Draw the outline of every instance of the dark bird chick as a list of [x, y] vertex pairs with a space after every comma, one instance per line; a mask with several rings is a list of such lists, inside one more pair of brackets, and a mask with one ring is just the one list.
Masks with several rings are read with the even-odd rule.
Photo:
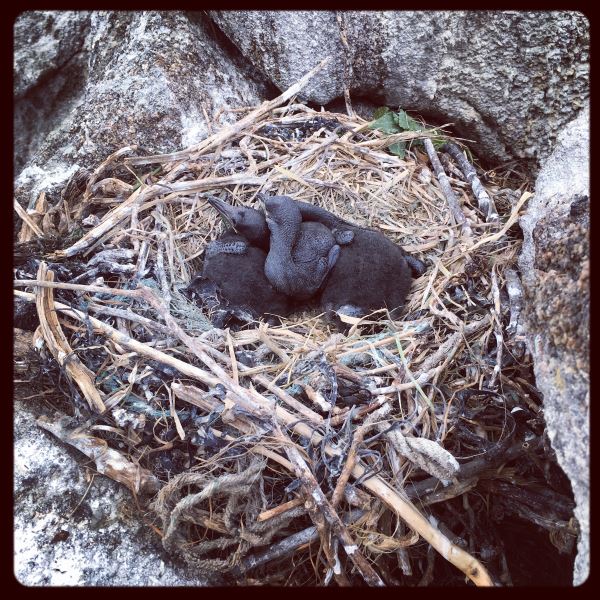
[[[341, 244], [339, 236], [353, 236], [355, 231], [369, 231], [377, 234], [378, 237], [385, 238], [390, 244], [394, 244], [389, 240], [379, 231], [369, 228], [359, 226], [343, 219], [321, 207], [297, 200], [296, 202], [301, 212], [304, 223], [313, 221], [322, 223], [328, 227], [333, 231], [337, 241]], [[418, 277], [425, 273], [426, 267], [424, 262], [409, 254], [402, 247], [397, 246], [401, 250], [414, 278]]]
[[318, 291], [327, 275], [338, 260], [340, 249], [331, 230], [321, 223], [315, 222], [303, 223], [301, 213], [295, 201], [287, 196], [264, 197], [267, 224], [270, 231], [270, 246], [265, 265], [266, 276], [276, 289], [298, 300], [308, 299]]
[[333, 229], [341, 229], [353, 231], [354, 236], [352, 244], [342, 248], [337, 261], [326, 280], [321, 295], [321, 306], [331, 319], [339, 322], [335, 315], [335, 311], [352, 316], [361, 316], [375, 310], [387, 307], [391, 314], [392, 318], [396, 318], [403, 305], [411, 285], [411, 276], [420, 276], [425, 270], [425, 265], [417, 259], [408, 255], [404, 250], [378, 231], [364, 228], [354, 225], [319, 207], [307, 203], [297, 202], [304, 221], [313, 220]]
[[[268, 229], [263, 217], [252, 223], [252, 213], [244, 214], [247, 218], [244, 236], [230, 228], [219, 239], [209, 243], [206, 248], [202, 273], [188, 286], [208, 305], [242, 319], [263, 317], [268, 320], [273, 320], [269, 315], [285, 316], [290, 313], [291, 305], [290, 299], [273, 287], [265, 275], [265, 267], [266, 251], [255, 244], [264, 237], [268, 238]], [[209, 203], [218, 210], [229, 223], [234, 224], [234, 208], [213, 197]], [[223, 321], [222, 313], [219, 320]], [[261, 234], [261, 228], [266, 232]]]

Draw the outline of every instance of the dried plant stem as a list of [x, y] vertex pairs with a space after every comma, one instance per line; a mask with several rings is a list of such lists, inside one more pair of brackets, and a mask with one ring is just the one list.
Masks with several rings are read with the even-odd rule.
[[263, 512], [259, 514], [257, 518], [257, 522], [265, 521], [296, 507], [302, 505], [304, 501], [302, 498], [296, 498], [271, 509]]
[[[370, 477], [361, 484], [381, 499], [401, 518], [439, 552], [445, 559], [458, 568], [478, 586], [494, 586], [493, 581], [484, 566], [475, 558], [458, 546], [454, 544], [436, 527], [429, 523], [421, 513], [407, 500], [400, 497], [397, 492], [384, 481], [377, 477]], [[357, 465], [353, 471], [353, 476], [358, 479], [366, 472], [364, 467]]]
[[[106, 409], [102, 396], [94, 384], [94, 374], [86, 367], [81, 362], [70, 346], [63, 332], [57, 317], [52, 289], [47, 288], [39, 288], [35, 297], [37, 312], [45, 342], [57, 361], [66, 371], [79, 387], [91, 409], [102, 414]], [[52, 281], [54, 276], [53, 272], [47, 269], [46, 263], [42, 262], [39, 266], [37, 275], [40, 280]]]
[[521, 282], [518, 275], [515, 270], [511, 268], [507, 268], [504, 272], [506, 282], [506, 286], [509, 298], [510, 308], [510, 320], [507, 331], [514, 334], [517, 339], [523, 335], [523, 327], [520, 321], [520, 316], [522, 311], [524, 294]]
[[[305, 460], [292, 442], [281, 430], [275, 422], [277, 435], [282, 442], [288, 458], [293, 465], [297, 477], [301, 480], [307, 494], [314, 502], [316, 508], [321, 512], [327, 523], [340, 541], [346, 553], [368, 585], [377, 586], [384, 586], [384, 582], [374, 570], [359, 550], [339, 516], [329, 502], [320, 488]], [[334, 575], [336, 572], [336, 567], [334, 567]], [[337, 569], [342, 568], [337, 565]]]
[[224, 128], [217, 133], [207, 138], [198, 144], [180, 152], [126, 160], [130, 164], [147, 164], [157, 162], [162, 163], [188, 159], [192, 157], [197, 157], [216, 148], [254, 124], [277, 107], [289, 100], [304, 88], [313, 76], [322, 69], [331, 61], [331, 57], [327, 57], [281, 95], [270, 101], [265, 101], [256, 109], [232, 125]]
[[76, 255], [87, 249], [124, 220], [131, 216], [132, 212], [136, 207], [160, 194], [167, 192], [174, 193], [189, 193], [209, 190], [218, 187], [223, 187], [231, 185], [260, 185], [264, 183], [264, 179], [244, 174], [235, 174], [231, 176], [208, 178], [192, 181], [187, 181], [167, 184], [163, 181], [144, 188], [140, 187], [124, 202], [110, 211], [97, 226], [88, 232], [72, 246], [55, 252], [52, 257], [55, 261]]
[[491, 275], [491, 285], [492, 295], [494, 302], [494, 307], [492, 311], [494, 326], [494, 331], [496, 339], [496, 364], [489, 382], [489, 387], [493, 388], [501, 371], [504, 343], [502, 330], [500, 296], [497, 277], [494, 267], [492, 268]]
[[99, 472], [125, 485], [134, 493], [155, 493], [160, 489], [161, 485], [158, 479], [149, 471], [138, 464], [130, 462], [117, 451], [108, 447], [107, 443], [103, 440], [76, 430], [70, 431], [65, 426], [64, 419], [53, 421], [42, 415], [37, 421], [38, 425], [50, 432], [58, 438], [76, 448], [94, 461]]
[[470, 238], [472, 237], [472, 231], [468, 222], [459, 205], [458, 199], [452, 189], [447, 176], [443, 168], [431, 141], [429, 138], [425, 138], [423, 142], [431, 163], [434, 169], [452, 215], [456, 223], [460, 225], [464, 236]]
[[355, 430], [344, 467], [336, 483], [336, 486], [332, 495], [331, 502], [332, 507], [336, 508], [344, 495], [344, 491], [356, 462], [357, 458], [357, 449], [364, 439], [364, 435], [369, 426], [361, 425]]
[[458, 146], [452, 142], [447, 142], [442, 146], [441, 150], [446, 152], [452, 156], [458, 164], [468, 183], [470, 184], [477, 199], [481, 212], [485, 215], [486, 221], [497, 221], [499, 218], [495, 205], [478, 178], [474, 169]]
[[[44, 237], [43, 233], [39, 228], [33, 221], [26, 212], [15, 199], [14, 202], [14, 208], [19, 216], [35, 235], [39, 238]], [[25, 240], [25, 235], [23, 232], [23, 236]]]
[[[280, 541], [270, 547], [269, 549], [258, 555], [247, 557], [242, 562], [241, 569], [243, 573], [256, 567], [271, 561], [277, 559], [290, 555], [304, 545], [309, 544], [317, 540], [319, 536], [316, 526], [311, 526]], [[360, 510], [355, 510], [344, 517], [344, 522], [351, 523], [359, 519], [364, 513]]]
[[134, 313], [129, 310], [115, 308], [91, 302], [88, 307], [92, 311], [101, 314], [117, 317], [136, 323], [138, 323], [151, 330], [168, 335], [170, 332], [167, 327], [153, 320]]
[[[84, 323], [89, 321], [95, 332], [100, 333], [119, 345], [136, 353], [174, 368], [183, 374], [210, 386], [214, 387], [220, 383], [219, 379], [210, 375], [205, 371], [186, 362], [161, 352], [122, 333], [101, 321], [82, 312], [61, 303], [55, 302], [54, 306], [56, 311], [62, 312]], [[14, 295], [28, 301], [35, 301], [35, 295], [15, 290]]]

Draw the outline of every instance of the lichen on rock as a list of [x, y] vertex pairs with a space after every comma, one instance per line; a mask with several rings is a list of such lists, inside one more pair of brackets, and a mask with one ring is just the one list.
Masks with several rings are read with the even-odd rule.
[[589, 325], [590, 306], [589, 265], [589, 108], [587, 108], [560, 133], [555, 150], [543, 165], [536, 182], [535, 195], [520, 223], [524, 233], [522, 252], [519, 260], [526, 300], [525, 325], [529, 348], [533, 356], [536, 383], [544, 397], [544, 413], [551, 442], [561, 466], [570, 479], [577, 504], [575, 512], [581, 528], [574, 578], [576, 584], [586, 580], [589, 569]]

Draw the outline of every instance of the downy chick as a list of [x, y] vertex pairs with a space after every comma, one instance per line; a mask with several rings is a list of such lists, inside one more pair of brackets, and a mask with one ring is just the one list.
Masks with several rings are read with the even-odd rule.
[[329, 228], [318, 222], [303, 222], [301, 213], [294, 199], [284, 196], [264, 197], [267, 224], [270, 231], [270, 247], [265, 263], [265, 274], [276, 289], [298, 300], [307, 299], [316, 294], [328, 274], [338, 259], [341, 250]]

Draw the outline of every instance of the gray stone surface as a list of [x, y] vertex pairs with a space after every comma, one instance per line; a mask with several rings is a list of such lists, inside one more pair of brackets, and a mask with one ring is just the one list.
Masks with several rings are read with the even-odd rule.
[[[585, 16], [577, 12], [469, 11], [389, 11], [349, 12], [319, 11], [211, 11], [212, 18], [248, 59], [281, 89], [286, 89], [326, 56], [333, 55], [333, 62], [301, 92], [305, 99], [325, 105], [343, 94], [345, 75], [352, 96], [362, 96], [388, 105], [418, 112], [441, 123], [454, 123], [457, 132], [474, 141], [479, 155], [494, 161], [518, 158], [530, 161], [533, 166], [551, 151], [560, 128], [574, 118], [589, 95], [589, 24]], [[342, 34], [347, 39], [347, 50], [342, 40]]]
[[21, 98], [35, 86], [59, 72], [81, 51], [90, 23], [90, 13], [69, 11], [32, 11], [21, 15], [14, 23], [15, 50], [13, 58], [14, 74], [14, 94], [17, 99]]
[[86, 12], [47, 12], [27, 12], [16, 19], [14, 26], [15, 49], [13, 59], [15, 110], [14, 115], [15, 146], [14, 159], [15, 172], [19, 172], [50, 132], [59, 126], [73, 108], [83, 90], [87, 69], [87, 62], [84, 47], [90, 24], [90, 14]]
[[574, 584], [583, 583], [589, 574], [589, 346], [589, 176], [590, 162], [589, 107], [560, 133], [555, 150], [543, 165], [535, 184], [535, 197], [530, 200], [526, 215], [519, 220], [525, 236], [519, 261], [527, 305], [525, 325], [528, 345], [533, 356], [536, 384], [544, 396], [544, 412], [549, 436], [561, 467], [570, 478], [577, 506], [574, 512], [582, 528], [574, 571]]
[[[252, 105], [261, 102], [266, 94], [266, 86], [254, 78], [254, 70], [224, 51], [213, 35], [208, 19], [179, 12], [94, 12], [88, 13], [22, 13], [15, 22], [15, 136], [16, 196], [23, 204], [32, 204], [41, 190], [52, 190], [63, 184], [77, 168], [95, 166], [116, 150], [127, 145], [138, 144], [148, 152], [166, 152], [183, 148], [204, 138], [210, 132], [204, 114], [211, 119], [222, 109]], [[234, 114], [222, 112], [219, 123], [233, 122], [237, 118]]]
[[173, 562], [163, 549], [159, 538], [136, 510], [128, 489], [97, 473], [89, 485], [94, 468], [86, 469], [87, 458], [57, 440], [37, 426], [33, 414], [25, 402], [16, 402], [14, 427], [14, 574], [20, 583], [29, 586], [195, 586], [204, 584], [186, 568]]

